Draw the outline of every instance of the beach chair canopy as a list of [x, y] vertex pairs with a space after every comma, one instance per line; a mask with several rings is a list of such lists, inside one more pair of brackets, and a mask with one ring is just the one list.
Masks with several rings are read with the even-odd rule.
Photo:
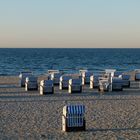
[[33, 76], [30, 76], [26, 77], [26, 82], [37, 82], [37, 77]]
[[64, 106], [63, 109], [63, 115], [66, 116], [70, 114], [73, 115], [80, 115], [78, 114], [83, 115], [84, 115], [85, 111], [85, 106], [83, 105], [66, 105], [68, 106]]
[[87, 70], [79, 70], [80, 75], [82, 75], [82, 73], [87, 72], [89, 71]]
[[114, 71], [115, 73], [116, 69], [105, 69], [105, 73], [107, 74], [111, 74], [112, 78], [114, 75]]
[[63, 75], [60, 73], [51, 73], [51, 79], [58, 78], [59, 78]]
[[40, 83], [41, 86], [53, 86], [53, 81], [51, 80], [42, 80]]
[[33, 74], [31, 71], [23, 71], [25, 72], [20, 72], [19, 77], [20, 78], [24, 78], [29, 76]]
[[54, 73], [59, 73], [59, 70], [48, 70], [48, 72], [49, 74]]
[[115, 72], [117, 70], [115, 69], [105, 69], [105, 72], [108, 73]]
[[60, 81], [69, 81], [70, 78], [71, 80], [71, 76], [68, 76], [64, 75], [60, 77]]
[[89, 76], [93, 75], [93, 73], [88, 71], [87, 72], [83, 72], [82, 75], [84, 77], [91, 77]]

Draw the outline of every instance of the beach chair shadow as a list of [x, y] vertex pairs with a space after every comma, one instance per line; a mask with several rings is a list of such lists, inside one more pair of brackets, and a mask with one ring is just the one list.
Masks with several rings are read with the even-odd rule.
[[90, 129], [86, 129], [86, 131], [91, 132], [104, 131], [104, 132], [111, 131], [115, 132], [118, 131], [132, 131], [130, 130], [135, 131], [139, 131], [140, 129], [140, 128], [111, 128], [107, 129], [101, 128], [97, 129], [99, 128], [92, 128]]

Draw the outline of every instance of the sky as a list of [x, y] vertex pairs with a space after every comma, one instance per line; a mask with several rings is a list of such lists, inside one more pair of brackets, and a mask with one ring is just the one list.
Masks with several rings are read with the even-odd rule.
[[140, 0], [0, 0], [0, 47], [36, 47], [44, 47], [51, 48], [55, 47], [66, 48], [106, 48], [104, 47], [111, 48], [140, 48]]

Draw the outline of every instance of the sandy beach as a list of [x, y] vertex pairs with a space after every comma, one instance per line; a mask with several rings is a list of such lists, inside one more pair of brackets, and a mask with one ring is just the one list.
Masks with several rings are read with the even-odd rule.
[[[29, 139], [64, 140], [68, 139], [75, 140], [140, 140], [140, 88], [133, 87], [134, 83], [133, 80], [131, 83], [132, 87], [121, 92], [113, 92], [101, 94], [95, 89], [91, 89], [87, 86], [83, 86], [83, 92], [78, 94], [69, 94], [67, 90], [60, 91], [56, 85], [55, 89], [55, 93], [52, 95], [47, 95], [43, 96], [39, 95], [39, 91], [26, 91], [19, 86], [19, 78], [15, 76], [1, 76], [0, 79], [0, 139], [4, 140], [7, 139], [13, 140], [20, 139]], [[86, 132], [62, 132], [61, 125], [62, 127], [62, 118], [61, 120], [63, 106], [69, 104], [84, 104], [86, 108], [86, 112], [85, 116], [86, 120]], [[39, 81], [44, 78], [44, 76], [40, 76]], [[134, 84], [140, 85], [140, 83], [138, 82]]]

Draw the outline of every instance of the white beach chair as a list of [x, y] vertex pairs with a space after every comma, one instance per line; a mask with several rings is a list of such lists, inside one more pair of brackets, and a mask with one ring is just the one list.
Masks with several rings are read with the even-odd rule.
[[22, 71], [24, 72], [20, 72], [19, 79], [20, 77], [20, 83], [21, 87], [25, 87], [26, 76], [27, 77], [32, 76], [34, 74], [30, 71]]
[[69, 82], [69, 90], [68, 88], [69, 93], [81, 93], [82, 91], [82, 83], [81, 79], [70, 79]]
[[83, 72], [82, 75], [82, 85], [89, 84], [90, 84], [90, 76], [94, 75], [93, 74], [92, 72], [86, 71], [88, 72]]
[[38, 88], [37, 77], [36, 77], [32, 75], [33, 76], [26, 77], [25, 87], [25, 91], [32, 90], [38, 90]]
[[54, 89], [53, 82], [52, 80], [44, 80], [40, 81], [40, 94], [42, 95], [49, 94], [53, 94], [54, 93]]
[[60, 77], [59, 89], [62, 90], [64, 89], [68, 89], [69, 85], [69, 81], [71, 78], [71, 76], [64, 75]]
[[73, 131], [85, 131], [86, 127], [85, 122], [86, 124], [85, 117], [85, 106], [83, 105], [68, 105], [63, 107], [62, 123], [62, 131], [68, 132]]
[[63, 75], [60, 73], [51, 73], [51, 80], [53, 80], [54, 85], [59, 85], [60, 79], [60, 77]]

